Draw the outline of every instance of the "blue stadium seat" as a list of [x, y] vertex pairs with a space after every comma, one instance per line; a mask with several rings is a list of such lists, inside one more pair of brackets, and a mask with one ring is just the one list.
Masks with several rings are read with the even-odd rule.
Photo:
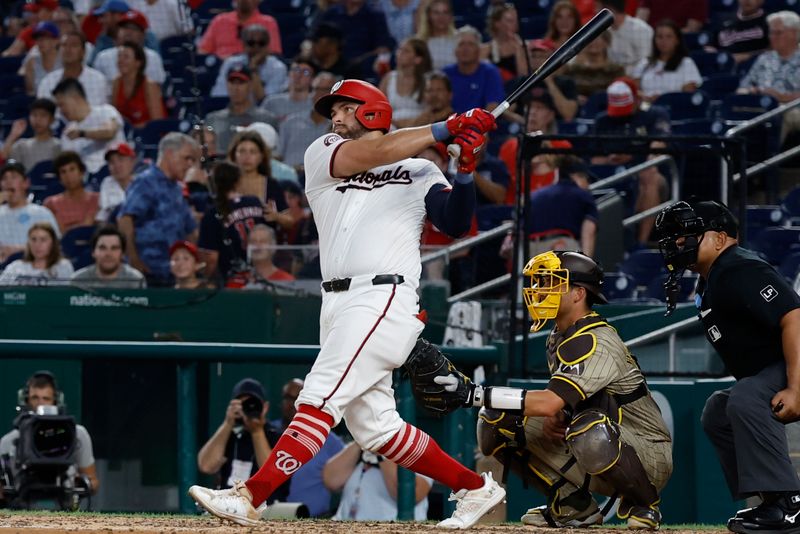
[[63, 192], [64, 190], [63, 186], [55, 173], [52, 165], [52, 161], [48, 160], [39, 163], [27, 172], [30, 183], [29, 192], [34, 195], [34, 202], [41, 203], [48, 197]]
[[663, 259], [659, 250], [653, 249], [640, 249], [632, 252], [619, 266], [618, 271], [631, 275], [638, 286], [647, 286], [653, 279], [666, 272]]
[[530, 16], [520, 16], [519, 25], [519, 31], [520, 35], [524, 40], [537, 39], [542, 38], [547, 31], [548, 17], [547, 15], [532, 15]]
[[19, 71], [20, 67], [25, 56], [23, 55], [16, 56], [0, 57], [0, 75], [7, 76], [5, 75], [15, 74]]
[[735, 70], [736, 74], [741, 78], [748, 72], [757, 59], [761, 53], [755, 53], [748, 59], [737, 64]]
[[737, 6], [737, 0], [711, 0], [709, 7], [711, 12], [731, 12], [736, 10]]
[[800, 14], [800, 0], [766, 0], [763, 7], [766, 13], [772, 13], [784, 10], [790, 10]]
[[733, 73], [735, 69], [736, 65], [735, 61], [732, 55], [723, 51], [716, 52], [698, 51], [690, 52], [690, 56], [697, 66], [702, 76], [709, 76], [714, 74], [727, 73]]
[[682, 121], [672, 125], [672, 133], [678, 135], [721, 135], [725, 129], [725, 125], [721, 121], [704, 118], [702, 119], [690, 120]]
[[103, 179], [109, 176], [110, 172], [107, 164], [101, 167], [97, 172], [93, 173], [89, 173], [86, 182], [85, 186], [87, 190], [92, 191], [99, 192], [101, 183], [102, 183]]
[[670, 118], [671, 122], [683, 121], [693, 119], [701, 119], [706, 117], [709, 105], [709, 98], [704, 92], [699, 90], [692, 93], [684, 92], [675, 92], [662, 94], [653, 102], [653, 106], [657, 106], [666, 110]]
[[232, 7], [232, 3], [231, 0], [204, 0], [193, 12], [203, 19], [210, 19], [218, 14], [231, 11]]
[[616, 272], [605, 273], [602, 288], [603, 295], [609, 300], [631, 299], [635, 297], [636, 289], [636, 284], [634, 278], [628, 274]]
[[[694, 293], [697, 281], [697, 275], [691, 274], [686, 274], [679, 279], [679, 290], [677, 302], [686, 302], [691, 301]], [[664, 283], [669, 275], [661, 274], [652, 279], [647, 285], [644, 295], [647, 298], [656, 299], [665, 302], [666, 298], [664, 288]]]
[[259, 3], [258, 9], [261, 13], [273, 15], [283, 13], [302, 12], [306, 6], [306, 2], [303, 0], [264, 0]]
[[481, 231], [489, 230], [495, 228], [504, 222], [513, 219], [513, 214], [514, 206], [500, 205], [485, 205], [476, 208], [476, 216], [478, 228]]
[[513, 0], [519, 17], [532, 15], [547, 16], [549, 13], [552, 5], [556, 3], [556, 0]]
[[749, 243], [753, 243], [757, 239], [761, 232], [770, 227], [781, 227], [784, 221], [784, 214], [780, 206], [758, 206], [752, 205], [746, 207], [746, 219], [747, 239]]
[[773, 97], [766, 95], [738, 94], [732, 94], [723, 98], [719, 111], [720, 117], [727, 121], [741, 121], [753, 118], [777, 107], [778, 103]]
[[727, 95], [735, 93], [739, 85], [740, 78], [738, 74], [724, 73], [718, 73], [705, 77], [702, 86], [702, 90], [708, 94], [711, 99], [720, 99]]
[[[593, 127], [593, 121], [577, 119], [570, 122], [558, 122], [557, 127], [557, 131], [561, 134], [583, 136], [591, 134]], [[590, 141], [582, 139], [570, 139], [569, 141], [576, 151], [586, 150], [590, 147], [591, 143]]]
[[9, 255], [6, 259], [0, 266], [0, 271], [4, 270], [9, 264], [15, 261], [23, 258], [24, 253], [23, 251], [19, 251]]
[[599, 113], [606, 111], [608, 99], [606, 91], [602, 90], [591, 94], [585, 103], [580, 108], [578, 112], [578, 118], [594, 120]]
[[91, 239], [95, 231], [95, 226], [82, 226], [71, 229], [64, 234], [61, 239], [61, 245], [63, 254], [72, 264], [74, 269], [77, 270], [92, 264], [93, 263], [91, 245]]
[[795, 218], [800, 218], [800, 186], [795, 186], [784, 198], [781, 205], [784, 212], [788, 217]]
[[708, 32], [703, 31], [701, 32], [689, 32], [683, 34], [683, 39], [685, 44], [689, 51], [702, 50], [704, 46], [708, 45], [712, 39]]
[[229, 97], [208, 97], [203, 100], [203, 111], [207, 114], [211, 112], [223, 109], [228, 106], [229, 101]]
[[800, 251], [800, 227], [784, 227], [780, 228], [768, 228], [762, 231], [754, 242], [755, 246], [753, 248], [765, 259], [774, 265], [778, 265], [790, 254]]
[[5, 121], [7, 120], [12, 121], [21, 118], [27, 118], [29, 113], [29, 108], [31, 103], [35, 98], [34, 96], [23, 93], [18, 93], [10, 96], [7, 100], [2, 112], [2, 120]]
[[299, 52], [300, 45], [305, 37], [307, 30], [306, 26], [307, 18], [304, 13], [283, 13], [274, 15], [277, 21], [281, 30], [281, 44], [283, 52], [282, 55], [285, 58], [291, 58], [297, 55]]
[[793, 252], [783, 259], [778, 267], [778, 271], [792, 283], [800, 271], [800, 252]]

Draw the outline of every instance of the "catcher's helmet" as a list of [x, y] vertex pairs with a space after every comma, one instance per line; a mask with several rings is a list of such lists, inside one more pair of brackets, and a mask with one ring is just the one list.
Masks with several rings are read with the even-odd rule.
[[582, 253], [570, 251], [550, 251], [538, 255], [531, 259], [523, 269], [523, 276], [531, 277], [530, 285], [522, 288], [524, 300], [533, 321], [532, 330], [537, 331], [543, 327], [547, 320], [556, 318], [562, 295], [568, 291], [570, 285], [584, 287], [591, 296], [590, 303], [595, 302], [606, 304], [607, 300], [602, 294], [601, 289], [603, 282], [603, 271], [595, 261]]
[[330, 93], [318, 99], [314, 105], [314, 109], [321, 115], [330, 118], [333, 104], [340, 100], [347, 100], [359, 103], [359, 107], [355, 114], [357, 120], [365, 128], [369, 130], [381, 130], [387, 133], [391, 125], [392, 109], [386, 96], [376, 87], [370, 83], [354, 79], [347, 79], [338, 82], [333, 86]]

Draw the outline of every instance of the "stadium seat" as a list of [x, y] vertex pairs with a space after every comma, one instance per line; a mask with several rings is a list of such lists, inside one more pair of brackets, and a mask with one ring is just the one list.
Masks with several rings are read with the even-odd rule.
[[107, 164], [101, 167], [97, 172], [93, 173], [89, 173], [86, 182], [85, 186], [87, 190], [92, 191], [98, 192], [103, 179], [110, 175], [110, 172]]
[[63, 255], [72, 263], [74, 269], [77, 270], [92, 264], [93, 262], [90, 242], [95, 230], [95, 226], [82, 226], [71, 229], [64, 234], [61, 239], [61, 243]]
[[32, 170], [28, 172], [28, 177], [30, 181], [29, 193], [33, 194], [34, 201], [40, 204], [48, 197], [63, 192], [64, 188], [60, 181], [53, 170], [51, 161], [45, 161], [34, 166]]
[[767, 95], [739, 94], [732, 94], [723, 98], [719, 111], [720, 117], [727, 121], [741, 121], [753, 118], [777, 107], [778, 103], [773, 97]]
[[770, 227], [780, 227], [784, 220], [784, 214], [780, 206], [758, 206], [752, 205], [746, 207], [746, 221], [747, 239], [749, 243], [753, 243], [757, 238], [761, 232]]
[[202, 100], [203, 106], [203, 112], [206, 114], [223, 109], [228, 106], [229, 101], [229, 97], [208, 97]]
[[[644, 297], [652, 299], [656, 299], [665, 302], [666, 298], [664, 288], [664, 284], [667, 278], [668, 274], [662, 274], [650, 280], [644, 293]], [[697, 275], [693, 274], [686, 274], [679, 279], [679, 287], [678, 302], [686, 302], [691, 301], [694, 293], [697, 281]]]
[[35, 98], [34, 96], [23, 93], [18, 93], [9, 96], [2, 111], [2, 121], [12, 121], [21, 118], [28, 118], [29, 110], [30, 105]]
[[678, 135], [711, 135], [718, 136], [723, 133], [725, 126], [721, 121], [708, 119], [685, 120], [672, 125], [672, 133]]
[[[557, 132], [560, 134], [580, 136], [585, 136], [591, 134], [593, 127], [593, 121], [577, 119], [570, 122], [558, 122], [557, 127]], [[591, 142], [585, 139], [579, 138], [569, 139], [569, 141], [575, 150], [579, 152], [582, 150], [586, 150], [591, 146]]]
[[653, 106], [657, 106], [666, 110], [670, 118], [671, 122], [676, 122], [694, 119], [701, 119], [706, 117], [709, 105], [709, 98], [704, 92], [699, 90], [692, 93], [684, 92], [675, 92], [662, 94], [653, 102]]
[[4, 270], [10, 263], [19, 259], [22, 259], [24, 254], [22, 250], [9, 255], [6, 259], [0, 266], [0, 271]]
[[641, 249], [632, 252], [619, 266], [618, 271], [631, 275], [638, 286], [647, 286], [653, 279], [666, 272], [663, 259], [659, 250], [653, 249]]
[[3, 76], [16, 74], [19, 70], [25, 55], [20, 55], [18, 56], [0, 57], [0, 75], [4, 75]]
[[793, 218], [800, 218], [800, 186], [796, 186], [785, 196], [782, 202], [781, 207], [786, 215], [787, 216]]
[[305, 8], [305, 0], [264, 0], [259, 3], [258, 9], [262, 13], [272, 15], [286, 13], [302, 12]]
[[683, 34], [683, 39], [686, 46], [689, 51], [702, 50], [704, 46], [708, 45], [711, 41], [711, 37], [708, 32], [688, 32]]
[[780, 228], [768, 228], [762, 231], [754, 242], [754, 249], [766, 260], [775, 265], [779, 265], [788, 255], [796, 252], [800, 252], [800, 227], [784, 227]]
[[720, 99], [727, 95], [735, 93], [739, 85], [740, 78], [737, 74], [725, 73], [718, 73], [707, 76], [703, 79], [702, 90], [708, 94], [709, 98], [714, 99]]
[[800, 271], [800, 252], [795, 252], [786, 256], [781, 262], [777, 270], [792, 283]]
[[282, 55], [285, 59], [294, 57], [299, 53], [301, 44], [306, 36], [307, 30], [306, 24], [307, 20], [306, 14], [302, 13], [286, 13], [276, 14], [275, 16], [281, 30], [281, 44], [283, 52]]
[[514, 207], [505, 205], [485, 205], [476, 208], [476, 217], [479, 231], [491, 230], [506, 221], [513, 219], [513, 213]]
[[218, 14], [231, 11], [231, 0], [204, 0], [197, 8], [193, 10], [196, 15], [202, 19], [211, 19]]
[[615, 272], [605, 273], [602, 288], [603, 295], [609, 300], [631, 299], [635, 297], [636, 289], [636, 283], [632, 276], [625, 273]]
[[163, 136], [170, 132], [180, 130], [180, 121], [177, 119], [160, 119], [150, 121], [143, 127], [134, 129], [134, 138], [137, 145], [157, 145]]
[[538, 39], [543, 37], [547, 30], [548, 19], [548, 15], [531, 15], [529, 16], [520, 16], [519, 25], [519, 31], [521, 38], [525, 40]]
[[709, 76], [722, 73], [733, 73], [735, 69], [736, 65], [735, 61], [732, 55], [723, 51], [717, 52], [695, 51], [690, 53], [690, 57], [695, 63], [702, 76]]
[[709, 10], [712, 12], [731, 12], [736, 10], [737, 6], [737, 0], [711, 0], [710, 3]]
[[513, 0], [519, 17], [529, 16], [533, 15], [544, 16], [548, 15], [553, 4], [555, 4], [556, 0]]

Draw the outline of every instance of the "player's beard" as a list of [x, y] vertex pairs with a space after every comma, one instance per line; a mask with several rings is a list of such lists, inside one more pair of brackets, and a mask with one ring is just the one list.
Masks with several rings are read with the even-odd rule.
[[[343, 138], [348, 139], [357, 139], [365, 135], [369, 131], [360, 124], [356, 123], [356, 125], [352, 127], [342, 124], [337, 125], [333, 127], [333, 131], [339, 135]], [[336, 126], [338, 126], [338, 130], [337, 132]]]

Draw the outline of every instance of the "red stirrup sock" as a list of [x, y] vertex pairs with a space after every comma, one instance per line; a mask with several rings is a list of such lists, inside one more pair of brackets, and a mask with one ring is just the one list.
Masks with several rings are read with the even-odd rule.
[[274, 447], [269, 457], [256, 474], [244, 483], [253, 496], [252, 505], [257, 508], [263, 502], [298, 469], [313, 458], [320, 450], [326, 440], [334, 421], [330, 415], [310, 405], [301, 405], [298, 409], [296, 414]]
[[386, 458], [405, 468], [434, 479], [456, 491], [464, 488], [471, 490], [482, 487], [484, 483], [481, 476], [465, 467], [450, 456], [446, 454], [430, 436], [408, 423], [404, 423], [400, 430], [378, 452]]

